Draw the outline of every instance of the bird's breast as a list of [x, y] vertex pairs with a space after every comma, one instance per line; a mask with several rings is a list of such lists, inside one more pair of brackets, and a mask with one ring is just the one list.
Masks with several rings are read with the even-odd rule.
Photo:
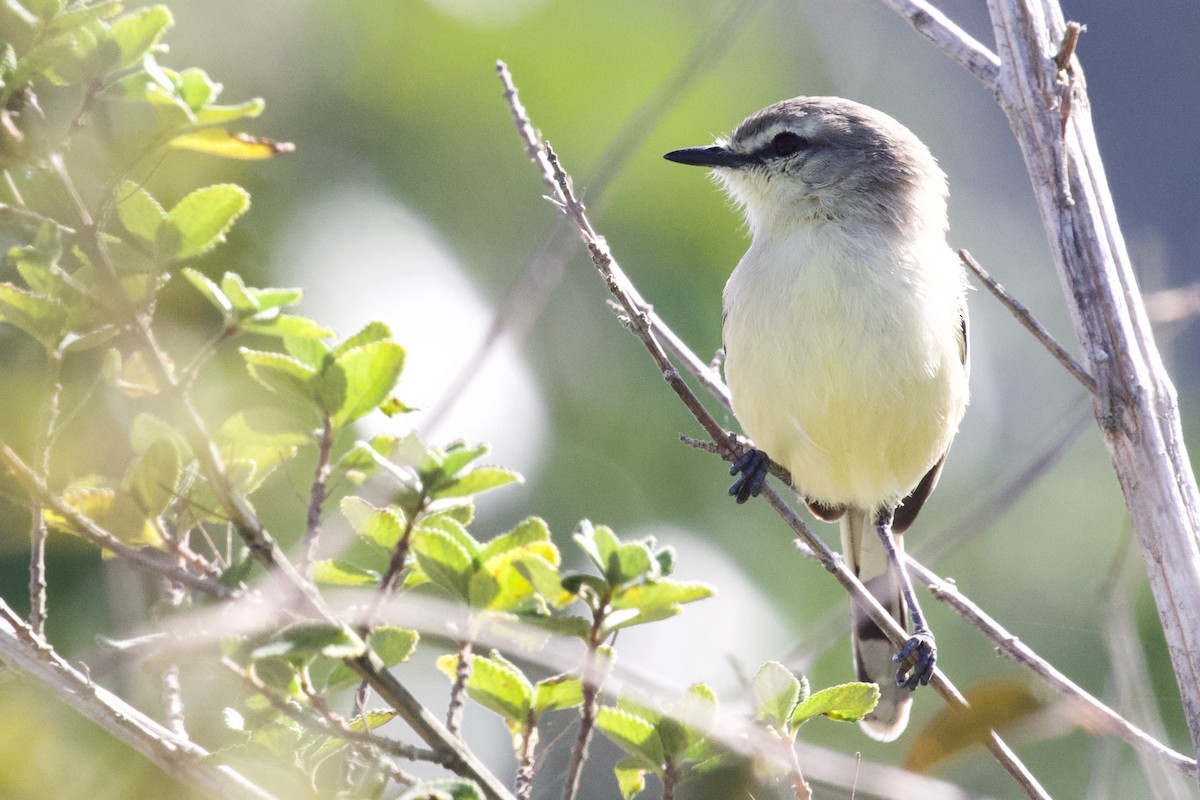
[[966, 382], [958, 341], [962, 286], [954, 256], [943, 242], [932, 241], [928, 247], [897, 247], [886, 239], [851, 240], [835, 233], [799, 233], [768, 247], [754, 243], [729, 280], [725, 292], [725, 369], [738, 419], [755, 444], [792, 472], [796, 487], [809, 497], [830, 504], [871, 509], [900, 501], [949, 446], [966, 404]]

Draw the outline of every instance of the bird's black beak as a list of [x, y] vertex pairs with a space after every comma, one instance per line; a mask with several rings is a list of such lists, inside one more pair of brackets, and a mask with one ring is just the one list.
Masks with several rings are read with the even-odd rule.
[[672, 151], [664, 155], [664, 159], [681, 164], [708, 167], [719, 167], [733, 168], [746, 167], [751, 160], [745, 155], [734, 152], [724, 147], [713, 145], [709, 146], [686, 148]]

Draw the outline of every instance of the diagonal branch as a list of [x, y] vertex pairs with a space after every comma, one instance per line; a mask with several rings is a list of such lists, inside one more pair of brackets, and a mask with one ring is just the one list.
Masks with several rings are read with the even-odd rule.
[[185, 737], [178, 736], [111, 692], [96, 684], [61, 658], [45, 640], [38, 636], [0, 599], [0, 658], [13, 669], [30, 676], [51, 689], [57, 698], [148, 759], [168, 775], [199, 788], [214, 797], [272, 800], [273, 796], [230, 767], [218, 764], [211, 754]]

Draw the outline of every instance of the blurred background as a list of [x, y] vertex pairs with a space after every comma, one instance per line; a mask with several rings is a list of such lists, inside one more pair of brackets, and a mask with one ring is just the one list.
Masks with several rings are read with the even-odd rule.
[[[295, 154], [250, 165], [175, 153], [151, 177], [154, 192], [169, 205], [197, 182], [237, 181], [251, 190], [254, 205], [224, 246], [195, 265], [211, 276], [237, 269], [254, 285], [299, 286], [307, 291], [301, 311], [348, 335], [372, 318], [388, 322], [410, 353], [400, 395], [423, 411], [398, 421], [375, 420], [362, 433], [414, 426], [433, 442], [462, 438], [492, 442], [491, 461], [521, 470], [527, 482], [485, 499], [474, 532], [485, 538], [530, 513], [545, 517], [563, 550], [581, 517], [609, 524], [622, 536], [652, 535], [678, 549], [678, 577], [714, 583], [721, 593], [668, 622], [621, 635], [621, 662], [679, 687], [708, 681], [730, 706], [760, 663], [774, 657], [806, 671], [815, 688], [851, 679], [845, 594], [820, 566], [796, 553], [788, 531], [764, 504], [733, 505], [724, 464], [678, 443], [678, 433], [701, 433], [606, 306], [607, 293], [573, 238], [564, 235], [512, 128], [493, 68], [497, 57], [508, 62], [535, 124], [554, 145], [619, 261], [660, 315], [705, 359], [720, 346], [720, 289], [748, 242], [739, 219], [704, 174], [662, 160], [668, 149], [707, 143], [765, 104], [799, 94], [837, 94], [875, 106], [902, 121], [927, 143], [950, 178], [951, 245], [966, 248], [1071, 349], [1074, 339], [1019, 152], [989, 92], [877, 0], [693, 0], [687, 3], [542, 0], [174, 0], [167, 67], [199, 66], [223, 84], [226, 103], [263, 95], [268, 110], [250, 131], [296, 143]], [[972, 403], [937, 492], [907, 539], [909, 549], [1076, 681], [1150, 726], [1158, 718], [1172, 747], [1190, 753], [1174, 680], [1113, 473], [1083, 390], [982, 290], [972, 294]], [[1177, 383], [1188, 439], [1195, 437], [1200, 356], [1196, 328], [1158, 293], [1200, 280], [1200, 152], [1197, 148], [1200, 7], [1189, 0], [1064, 2], [1067, 17], [1088, 25], [1079, 47], [1102, 154], [1142, 288], [1165, 309], [1158, 340]], [[70, 764], [62, 796], [143, 797], [138, 761], [51, 701], [0, 687], [0, 795], [32, 798]], [[1195, 796], [1142, 770], [1129, 749], [1086, 735], [1047, 697], [1047, 715], [1010, 738], [1051, 795], [1066, 797]], [[96, 635], [128, 634], [145, 621], [138, 580], [60, 536], [52, 537], [50, 633], [70, 654], [89, 659]], [[925, 598], [944, 670], [962, 687], [1023, 673], [952, 613]], [[897, 764], [943, 703], [922, 690], [906, 737], [888, 746], [869, 741], [854, 726], [821, 721], [805, 727], [804, 741]], [[1013, 797], [1019, 790], [978, 747], [933, 766], [933, 773], [983, 795]], [[27, 543], [18, 505], [9, 504], [1, 537], [0, 591], [15, 604], [26, 595]], [[275, 479], [262, 507], [283, 539], [301, 528], [305, 466]], [[213, 317], [181, 286], [166, 304], [180, 349], [211, 331]], [[0, 330], [0, 355], [13, 374], [0, 399], [21, 409], [21, 381], [40, 369], [35, 348]], [[513, 769], [503, 725], [477, 708], [468, 710], [470, 737], [503, 775]], [[938, 7], [990, 47], [990, 24], [980, 1], [947, 0]], [[551, 747], [541, 791], [556, 797], [570, 736]], [[587, 798], [616, 797], [616, 783], [598, 756], [587, 774]], [[426, 694], [438, 709], [446, 688], [433, 676]], [[132, 766], [119, 780], [109, 774], [114, 757]]]

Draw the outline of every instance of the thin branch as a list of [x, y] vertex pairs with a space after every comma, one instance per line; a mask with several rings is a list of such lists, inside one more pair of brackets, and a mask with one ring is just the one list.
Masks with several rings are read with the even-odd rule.
[[988, 86], [995, 85], [1000, 71], [1000, 61], [999, 57], [960, 28], [934, 6], [924, 0], [883, 0], [886, 4], [910, 22], [918, 32], [941, 47], [951, 58], [964, 67]]
[[[1108, 578], [1096, 591], [1096, 600], [1104, 606], [1104, 637], [1108, 654], [1116, 705], [1124, 709], [1129, 717], [1139, 720], [1155, 738], [1166, 739], [1166, 731], [1154, 692], [1151, 674], [1136, 620], [1136, 591], [1141, 585], [1135, 543], [1131, 537], [1125, 537], [1115, 556]], [[1182, 800], [1196, 796], [1194, 790], [1153, 752], [1138, 752], [1138, 759], [1152, 796], [1161, 800], [1176, 798]]]
[[239, 593], [209, 578], [196, 575], [165, 559], [165, 554], [158, 551], [132, 548], [119, 540], [92, 520], [68, 506], [52, 494], [41, 479], [33, 472], [7, 444], [0, 443], [0, 461], [7, 466], [30, 495], [40, 501], [44, 508], [50, 509], [68, 521], [77, 534], [99, 548], [109, 550], [137, 566], [192, 588], [222, 599], [234, 597]]
[[959, 250], [960, 259], [980, 280], [986, 287], [1013, 315], [1060, 363], [1094, 397], [1100, 393], [1094, 379], [1053, 337], [1049, 332], [1032, 314], [1028, 309], [1010, 294], [965, 250]]
[[36, 212], [0, 202], [0, 222], [11, 221], [32, 228], [38, 228], [47, 223], [54, 225], [61, 232], [68, 235], [75, 235], [75, 229], [60, 224], [55, 221]]
[[465, 706], [467, 685], [472, 673], [472, 641], [468, 637], [460, 641], [454, 681], [452, 685], [447, 713], [446, 729], [454, 736], [460, 736], [463, 714]]
[[222, 657], [220, 663], [249, 687], [263, 697], [279, 712], [307, 728], [353, 743], [373, 747], [397, 757], [411, 761], [423, 761], [445, 765], [444, 760], [437, 752], [404, 744], [388, 738], [375, 735], [367, 730], [355, 730], [336, 717], [306, 712], [261, 681], [250, 671], [245, 669], [228, 657]]
[[997, 650], [1036, 674], [1080, 709], [1087, 720], [1086, 728], [1093, 731], [1102, 731], [1118, 737], [1139, 752], [1153, 755], [1189, 777], [1196, 778], [1200, 775], [1195, 761], [1167, 747], [1091, 695], [1039, 656], [1026, 645], [959, 592], [954, 585], [943, 580], [924, 566], [909, 558], [908, 563], [915, 576], [927, 585], [932, 594], [988, 635], [991, 640], [997, 643]]
[[273, 796], [230, 767], [216, 762], [210, 753], [189, 740], [178, 736], [71, 666], [43, 639], [37, 635], [0, 598], [0, 658], [12, 668], [31, 677], [51, 690], [55, 697], [148, 759], [165, 773], [180, 781], [197, 787], [214, 797], [270, 800]]
[[[39, 498], [31, 497], [30, 551], [30, 625], [36, 635], [44, 637], [44, 628], [47, 615], [47, 591], [45, 551], [49, 531], [46, 523], [43, 503]], [[47, 397], [40, 413], [37, 427], [33, 458], [42, 482], [49, 482], [51, 445], [54, 441], [59, 419], [62, 390], [63, 349], [59, 347], [48, 351]]]
[[518, 765], [514, 781], [514, 792], [517, 800], [531, 800], [533, 791], [535, 752], [538, 736], [535, 718], [532, 709], [523, 724], [521, 749], [519, 754]]
[[[553, 189], [552, 199], [562, 212], [574, 221], [598, 271], [614, 297], [628, 315], [631, 331], [641, 340], [665, 379], [694, 417], [721, 450], [723, 458], [732, 461], [740, 451], [739, 445], [712, 417], [671, 363], [655, 335], [650, 323], [649, 307], [641, 299], [613, 258], [606, 244], [593, 228], [582, 205], [571, 190], [570, 180], [547, 143], [534, 160], [542, 172], [544, 182]], [[762, 496], [842, 585], [896, 646], [902, 646], [908, 636], [878, 602], [845, 567], [840, 555], [833, 553], [768, 483], [763, 489]], [[985, 744], [1031, 798], [1049, 798], [1043, 788], [995, 732], [991, 732]], [[501, 62], [497, 68], [516, 120], [527, 120], [505, 64]], [[938, 670], [930, 684], [952, 705], [967, 705], [961, 694]]]
[[453, 736], [386, 668], [376, 654], [369, 651], [365, 655], [352, 659], [347, 659], [345, 663], [359, 673], [384, 702], [391, 706], [418, 735], [437, 752], [438, 757], [447, 768], [476, 782], [489, 800], [514, 800], [513, 795], [460, 740]]
[[300, 573], [311, 580], [311, 568], [316, 555], [321, 529], [321, 515], [326, 496], [326, 487], [330, 472], [330, 457], [334, 436], [333, 424], [330, 417], [327, 413], [323, 419], [322, 429], [318, 445], [317, 462], [310, 493], [310, 501], [308, 506], [304, 553], [300, 568]]

